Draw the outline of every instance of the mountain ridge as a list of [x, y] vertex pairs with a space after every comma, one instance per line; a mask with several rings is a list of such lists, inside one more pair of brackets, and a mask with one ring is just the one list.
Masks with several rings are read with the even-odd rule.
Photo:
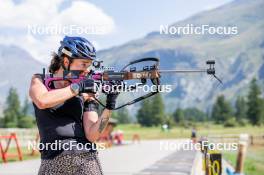
[[0, 72], [1, 76], [0, 81], [0, 111], [2, 111], [3, 110], [5, 101], [8, 94], [9, 88], [12, 87], [16, 88], [20, 98], [20, 102], [23, 102], [24, 99], [28, 97], [28, 90], [31, 78], [34, 73], [42, 72], [42, 68], [47, 66], [42, 64], [35, 59], [25, 50], [13, 45], [0, 45]]
[[[110, 65], [118, 67], [122, 67], [130, 61], [144, 57], [159, 57], [161, 61], [161, 69], [190, 68], [196, 68], [205, 67], [205, 61], [213, 58], [216, 62], [216, 74], [223, 80], [224, 84], [220, 86], [217, 81], [204, 74], [163, 76], [161, 81], [165, 84], [172, 84], [173, 88], [172, 92], [163, 95], [166, 105], [170, 112], [179, 107], [196, 107], [207, 112], [218, 95], [223, 94], [230, 100], [234, 101], [235, 97], [239, 95], [246, 95], [248, 89], [249, 83], [253, 77], [258, 77], [260, 85], [264, 84], [264, 33], [262, 32], [264, 28], [264, 13], [262, 12], [264, 8], [264, 2], [260, 0], [244, 1], [246, 0], [236, 0], [217, 8], [201, 12], [185, 19], [171, 24], [168, 26], [184, 26], [187, 24], [193, 24], [197, 26], [204, 24], [215, 26], [238, 26], [238, 34], [225, 36], [217, 35], [175, 35], [171, 34], [165, 35], [160, 34], [159, 31], [153, 31], [145, 35], [145, 37], [132, 40], [119, 46], [115, 46], [104, 50], [98, 51], [98, 58], [105, 61], [105, 65]], [[8, 46], [0, 45], [0, 72], [2, 76], [0, 83], [0, 98], [5, 99], [9, 87], [13, 86], [17, 88], [22, 100], [27, 93], [30, 79], [33, 73], [42, 72], [42, 67], [47, 67], [39, 62], [24, 50], [15, 46]], [[18, 67], [13, 72], [14, 67]], [[23, 74], [25, 78], [20, 78]], [[0, 102], [5, 103], [1, 99]]]
[[223, 25], [224, 26], [238, 26], [238, 34], [225, 37], [218, 35], [162, 35], [156, 31], [150, 32], [143, 38], [137, 39], [116, 47], [99, 52], [99, 58], [105, 58], [107, 64], [117, 65], [118, 66], [123, 65], [131, 60], [149, 56], [160, 57], [161, 63], [161, 67], [165, 69], [178, 68], [186, 68], [203, 67], [206, 59], [216, 59], [216, 72], [223, 80], [225, 84], [222, 86], [218, 86], [217, 82], [211, 83], [209, 78], [203, 75], [190, 78], [179, 75], [180, 76], [168, 78], [175, 81], [165, 82], [178, 85], [170, 94], [163, 94], [168, 104], [172, 104], [170, 107], [174, 109], [178, 106], [185, 107], [195, 106], [203, 110], [209, 109], [218, 94], [225, 94], [229, 100], [237, 96], [237, 91], [245, 96], [250, 80], [254, 77], [260, 78], [264, 63], [263, 62], [263, 47], [261, 47], [264, 42], [264, 34], [262, 33], [264, 26], [264, 14], [262, 10], [264, 6], [264, 2], [259, 0], [251, 1], [234, 1], [215, 9], [199, 13], [184, 20], [172, 24], [169, 26], [183, 26], [187, 24], [201, 25], [202, 24], [209, 24], [213, 26]]

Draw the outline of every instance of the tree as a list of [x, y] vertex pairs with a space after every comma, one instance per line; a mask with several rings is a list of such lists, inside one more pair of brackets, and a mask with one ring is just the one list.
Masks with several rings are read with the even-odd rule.
[[18, 121], [21, 115], [20, 110], [20, 106], [19, 97], [17, 93], [15, 88], [10, 88], [9, 91], [9, 93], [6, 100], [6, 104], [7, 106], [5, 110], [4, 111], [4, 119], [3, 124], [4, 122], [4, 127], [8, 128], [13, 127], [17, 127]]
[[224, 122], [224, 126], [227, 127], [235, 127], [237, 124], [236, 118], [235, 117], [231, 117], [229, 118], [225, 121]]
[[244, 97], [238, 96], [235, 103], [235, 116], [237, 121], [241, 121], [242, 119], [246, 119], [247, 115], [247, 105], [245, 100]]
[[18, 119], [18, 122], [17, 127], [22, 128], [32, 128], [34, 125], [34, 121], [35, 121], [33, 117], [34, 116], [29, 115], [29, 112], [30, 106], [29, 102], [27, 98], [26, 97], [23, 105], [23, 106], [21, 110], [21, 114]]
[[123, 108], [118, 111], [119, 121], [119, 122], [124, 124], [131, 123], [131, 120], [128, 109], [125, 107]]
[[206, 119], [206, 114], [202, 111], [194, 107], [190, 108], [188, 108], [184, 110], [184, 117], [186, 120], [195, 121], [205, 121]]
[[222, 123], [232, 117], [233, 117], [232, 114], [233, 116], [232, 108], [229, 102], [226, 101], [224, 96], [222, 95], [218, 97], [214, 105], [213, 106], [212, 115], [212, 119], [217, 123]]
[[21, 128], [30, 128], [34, 127], [35, 123], [35, 121], [33, 117], [31, 116], [24, 116], [19, 120], [18, 127]]
[[162, 98], [160, 94], [158, 94], [153, 97], [146, 99], [141, 103], [141, 106], [139, 110], [138, 109], [137, 118], [138, 122], [143, 126], [155, 126], [160, 125], [164, 122], [165, 118], [164, 109], [164, 104]]
[[137, 113], [137, 119], [139, 124], [143, 126], [152, 126], [151, 119], [151, 114], [152, 116], [151, 110], [151, 106], [150, 99], [145, 99], [141, 104], [141, 106]]
[[122, 108], [113, 113], [113, 118], [117, 119], [119, 123], [124, 124], [131, 123], [131, 119], [129, 115], [128, 109], [125, 107], [123, 108]]
[[174, 127], [175, 123], [175, 122], [172, 115], [166, 115], [164, 118], [164, 119], [163, 123], [168, 125], [168, 129], [172, 128], [173, 125]]
[[262, 101], [260, 102], [261, 104], [261, 120], [263, 125], [264, 121], [264, 99], [263, 98], [259, 101]]
[[151, 98], [152, 99], [151, 108], [151, 124], [157, 126], [157, 125], [161, 125], [163, 121], [165, 118], [164, 109], [164, 105], [162, 97], [158, 92], [158, 94]]
[[262, 122], [263, 124], [263, 108], [262, 110], [263, 105], [263, 101], [260, 97], [261, 92], [259, 86], [257, 85], [257, 81], [255, 77], [251, 82], [250, 87], [249, 93], [248, 96], [248, 101], [247, 106], [248, 104], [247, 116], [250, 121], [253, 125], [260, 125]]
[[3, 120], [2, 116], [0, 116], [0, 128], [3, 128], [4, 126], [4, 118]]
[[176, 124], [179, 124], [183, 122], [184, 120], [184, 110], [180, 108], [177, 108], [173, 114], [173, 118]]
[[30, 106], [27, 96], [24, 101], [23, 108], [22, 106], [21, 112], [22, 116], [24, 116], [28, 115], [30, 107]]

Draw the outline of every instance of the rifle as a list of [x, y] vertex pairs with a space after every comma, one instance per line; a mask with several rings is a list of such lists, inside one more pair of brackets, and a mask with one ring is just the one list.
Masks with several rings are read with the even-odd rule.
[[[105, 68], [102, 64], [102, 61], [93, 61], [93, 67], [98, 70], [92, 70], [88, 75], [84, 76], [80, 76], [80, 71], [76, 70], [64, 71], [62, 77], [57, 77], [52, 74], [45, 74], [45, 67], [43, 70], [43, 74], [45, 85], [48, 90], [52, 90], [51, 87], [51, 83], [54, 81], [59, 81], [66, 80], [72, 83], [77, 83], [85, 79], [92, 79], [98, 84], [106, 84], [110, 82], [122, 82], [128, 80], [140, 80], [140, 86], [147, 84], [147, 80], [151, 80], [152, 85], [159, 86], [160, 82], [161, 74], [176, 73], [196, 73], [203, 72], [213, 76], [215, 78], [221, 83], [223, 82], [215, 75], [215, 67], [214, 69], [215, 61], [211, 60], [206, 61], [206, 64], [210, 67], [201, 69], [193, 69], [171, 70], [160, 70], [159, 65], [160, 61], [159, 58], [149, 57], [148, 58], [144, 58], [136, 60], [130, 62], [126, 65], [119, 71], [115, 71], [112, 69]], [[159, 93], [158, 87], [154, 92], [149, 93], [139, 97], [124, 104], [115, 108], [114, 110], [119, 109], [128, 105], [131, 105]], [[152, 62], [155, 64], [144, 66], [142, 70], [137, 70], [136, 67], [131, 66], [139, 63], [143, 63], [145, 62]], [[98, 103], [104, 107], [106, 106], [99, 100], [96, 97], [95, 99]], [[136, 86], [132, 86], [132, 89], [137, 87]]]

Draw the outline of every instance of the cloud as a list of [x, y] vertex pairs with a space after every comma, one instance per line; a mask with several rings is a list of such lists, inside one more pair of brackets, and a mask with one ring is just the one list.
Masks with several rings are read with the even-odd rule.
[[[114, 32], [115, 28], [115, 24], [113, 18], [105, 13], [103, 10], [93, 4], [86, 1], [78, 0], [72, 1], [70, 5], [60, 10], [60, 7], [64, 5], [65, 1], [63, 0], [47, 0], [43, 1], [29, 0], [25, 0], [18, 4], [16, 4], [11, 0], [1, 0], [0, 5], [0, 32], [0, 42], [6, 44], [11, 44], [16, 45], [28, 51], [33, 57], [42, 62], [48, 63], [50, 59], [50, 53], [57, 50], [59, 42], [65, 34], [70, 35], [79, 35], [90, 38], [91, 35], [97, 34], [101, 34], [105, 35]], [[100, 45], [100, 43], [96, 43], [96, 45]]]

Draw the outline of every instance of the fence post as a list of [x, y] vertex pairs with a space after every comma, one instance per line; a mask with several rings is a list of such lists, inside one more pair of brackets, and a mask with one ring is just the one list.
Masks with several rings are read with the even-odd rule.
[[16, 146], [18, 154], [19, 159], [21, 162], [23, 158], [22, 157], [22, 152], [17, 138], [16, 133], [11, 133], [11, 135], [15, 141]]
[[[40, 136], [38, 132], [36, 135], [35, 142], [37, 145], [40, 139]], [[34, 156], [36, 152], [36, 150], [37, 149], [33, 148], [31, 153], [29, 154], [32, 156]]]
[[236, 168], [235, 173], [243, 174], [244, 164], [246, 153], [248, 138], [248, 134], [241, 134], [240, 136], [240, 140], [238, 146], [238, 152], [236, 164]]
[[1, 157], [4, 163], [6, 163], [6, 159], [3, 146], [2, 147], [1, 141], [0, 139], [0, 151]]

